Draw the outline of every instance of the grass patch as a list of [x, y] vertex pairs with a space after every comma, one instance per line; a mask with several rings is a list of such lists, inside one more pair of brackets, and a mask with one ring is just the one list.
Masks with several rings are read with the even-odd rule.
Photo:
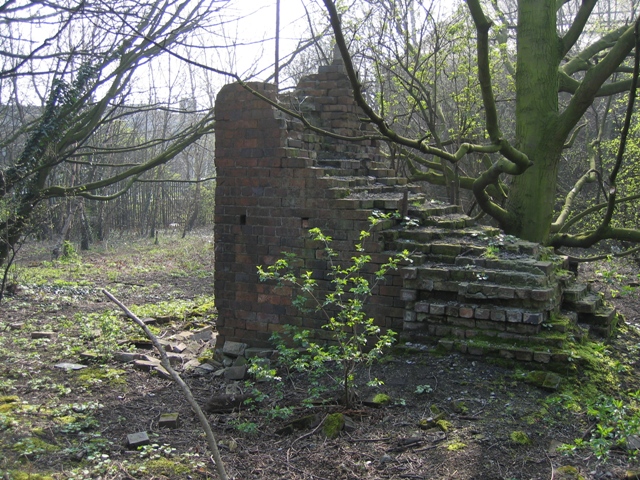
[[465, 443], [461, 442], [453, 442], [449, 444], [446, 447], [448, 451], [454, 452], [462, 450], [466, 448], [467, 446]]
[[189, 465], [185, 465], [178, 461], [166, 458], [156, 458], [158, 459], [153, 459], [146, 462], [146, 471], [151, 474], [156, 475], [163, 475], [172, 478], [184, 478], [191, 473], [193, 467]]
[[131, 311], [139, 317], [170, 317], [176, 320], [185, 320], [187, 317], [211, 315], [214, 313], [214, 296], [201, 296], [194, 299], [188, 300], [178, 299], [140, 305], [135, 305], [130, 307]]
[[40, 438], [36, 437], [26, 437], [13, 444], [12, 449], [15, 452], [19, 455], [29, 458], [42, 454], [58, 451], [60, 448], [47, 442]]
[[529, 437], [525, 432], [521, 431], [513, 431], [510, 435], [510, 439], [512, 443], [519, 445], [530, 445], [531, 441]]
[[79, 384], [87, 386], [93, 386], [103, 384], [111, 386], [121, 386], [126, 384], [125, 370], [106, 367], [92, 367], [75, 372], [75, 379]]
[[29, 472], [23, 471], [14, 470], [7, 472], [8, 480], [54, 480], [54, 477], [49, 475]]

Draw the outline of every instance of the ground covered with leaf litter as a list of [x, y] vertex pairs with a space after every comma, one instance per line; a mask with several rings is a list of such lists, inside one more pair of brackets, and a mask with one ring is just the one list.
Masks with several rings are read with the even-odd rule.
[[[592, 344], [585, 352], [594, 357], [595, 370], [585, 368], [577, 351], [576, 362], [568, 364], [558, 391], [547, 391], [531, 383], [535, 376], [522, 365], [508, 365], [456, 354], [441, 354], [428, 347], [412, 345], [397, 347], [378, 364], [358, 372], [359, 402], [348, 410], [339, 404], [334, 380], [340, 374], [329, 365], [317, 375], [287, 371], [286, 365], [276, 365], [282, 381], [236, 382], [222, 376], [213, 352], [215, 337], [207, 335], [207, 327], [216, 324], [213, 294], [213, 247], [211, 234], [203, 233], [184, 239], [160, 235], [160, 243], [124, 238], [107, 247], [52, 263], [45, 245], [28, 245], [9, 279], [15, 292], [0, 305], [0, 477], [7, 479], [196, 479], [217, 478], [201, 427], [178, 388], [151, 364], [145, 371], [123, 353], [153, 356], [138, 331], [100, 291], [105, 287], [141, 317], [156, 319], [149, 325], [175, 352], [176, 366], [203, 408], [218, 395], [248, 395], [253, 399], [235, 410], [208, 414], [229, 478], [238, 479], [598, 479], [633, 478], [635, 448], [640, 447], [640, 385], [638, 381], [640, 338], [635, 324], [640, 323], [636, 264], [607, 262], [590, 267], [584, 274], [626, 315], [626, 322], [611, 341]], [[324, 429], [335, 412], [348, 417], [346, 426], [334, 439]], [[149, 444], [136, 449], [127, 444], [127, 435], [146, 432]], [[178, 425], [160, 426], [162, 414], [178, 413]], [[369, 399], [380, 393], [388, 396], [380, 407], [370, 406]], [[377, 388], [364, 386], [373, 377], [385, 382]]]

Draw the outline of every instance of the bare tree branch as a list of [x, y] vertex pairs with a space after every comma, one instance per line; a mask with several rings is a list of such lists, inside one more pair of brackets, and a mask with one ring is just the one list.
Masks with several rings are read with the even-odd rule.
[[217, 442], [209, 423], [204, 413], [195, 399], [190, 389], [177, 372], [172, 367], [165, 350], [153, 333], [149, 329], [139, 318], [109, 292], [105, 288], [101, 291], [112, 302], [122, 309], [127, 316], [142, 329], [145, 334], [153, 344], [160, 356], [162, 366], [170, 375], [172, 379], [180, 388], [187, 401], [195, 413], [206, 435], [208, 445], [212, 453], [218, 475], [221, 480], [227, 480], [228, 478], [217, 446]]

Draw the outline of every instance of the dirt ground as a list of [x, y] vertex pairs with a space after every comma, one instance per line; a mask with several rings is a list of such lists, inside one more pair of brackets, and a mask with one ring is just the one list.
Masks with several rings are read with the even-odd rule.
[[[161, 235], [159, 246], [148, 240], [120, 239], [115, 246], [103, 246], [63, 264], [48, 261], [48, 249], [41, 245], [27, 245], [11, 279], [19, 288], [0, 305], [0, 477], [7, 479], [158, 479], [217, 478], [201, 428], [182, 394], [170, 380], [108, 357], [105, 348], [130, 348], [125, 339], [141, 335], [120, 315], [121, 328], [113, 333], [99, 315], [116, 309], [99, 290], [105, 287], [127, 305], [187, 305], [171, 314], [171, 322], [156, 326], [156, 334], [163, 339], [181, 331], [198, 330], [216, 321], [213, 311], [196, 307], [212, 295], [213, 249], [211, 236], [205, 232], [185, 239]], [[557, 446], [596, 438], [597, 419], [586, 407], [590, 400], [577, 394], [588, 380], [572, 365], [568, 365], [564, 383], [558, 391], [547, 391], [523, 381], [527, 373], [524, 365], [508, 365], [456, 354], [438, 354], [429, 347], [410, 347], [397, 350], [383, 362], [358, 373], [360, 385], [374, 377], [384, 381], [384, 386], [359, 388], [360, 400], [381, 392], [390, 396], [388, 405], [376, 408], [359, 404], [348, 410], [331, 400], [336, 394], [327, 375], [316, 382], [307, 374], [279, 372], [282, 382], [240, 383], [233, 386], [240, 393], [259, 390], [262, 398], [238, 411], [208, 414], [230, 479], [248, 479], [470, 479], [556, 479], [567, 478], [604, 479], [629, 478], [626, 471], [637, 467], [621, 447], [613, 445], [605, 462], [589, 446], [559, 453]], [[637, 288], [637, 266], [632, 262], [604, 263], [582, 270], [627, 319], [621, 331], [601, 348], [612, 360], [613, 390], [600, 392], [614, 397], [639, 390], [637, 348], [639, 344], [640, 304]], [[211, 397], [228, 392], [232, 382], [214, 374], [194, 371], [182, 375], [203, 407]], [[323, 422], [331, 413], [345, 413], [354, 423], [333, 440], [322, 433]], [[153, 446], [140, 451], [127, 447], [127, 434], [146, 431]], [[316, 423], [285, 433], [279, 431], [294, 419], [315, 414]], [[53, 367], [60, 362], [87, 363], [95, 377], [76, 372]], [[179, 413], [179, 428], [159, 428], [159, 418], [162, 413]], [[311, 389], [325, 386], [320, 396], [328, 401], [304, 405]], [[33, 332], [55, 332], [52, 339], [33, 339]], [[92, 361], [80, 354], [93, 349], [103, 355]], [[206, 356], [211, 346], [206, 344], [197, 355]]]

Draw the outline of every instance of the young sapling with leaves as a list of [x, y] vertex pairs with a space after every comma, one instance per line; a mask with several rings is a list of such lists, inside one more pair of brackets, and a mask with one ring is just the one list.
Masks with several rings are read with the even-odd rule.
[[[334, 362], [341, 367], [341, 378], [339, 383], [342, 388], [346, 407], [351, 407], [355, 399], [355, 371], [359, 364], [369, 365], [379, 358], [395, 341], [396, 333], [391, 330], [383, 331], [365, 311], [365, 305], [372, 295], [374, 290], [390, 271], [397, 269], [401, 262], [411, 262], [408, 250], [394, 254], [372, 274], [365, 273], [372, 262], [371, 256], [366, 253], [365, 242], [371, 235], [371, 231], [382, 222], [398, 215], [374, 211], [369, 218], [370, 228], [360, 232], [359, 240], [355, 245], [355, 252], [346, 265], [339, 261], [340, 253], [331, 247], [332, 239], [318, 228], [309, 229], [309, 236], [320, 244], [318, 250], [322, 251], [328, 263], [329, 279], [329, 291], [321, 291], [313, 272], [299, 267], [300, 260], [293, 253], [286, 253], [272, 265], [267, 267], [259, 266], [258, 273], [261, 281], [275, 280], [279, 286], [287, 284], [296, 287], [298, 292], [292, 302], [303, 314], [320, 315], [326, 320], [322, 327], [330, 332], [331, 340], [330, 345], [322, 345], [312, 339], [313, 334], [305, 330], [295, 334], [292, 340], [299, 340], [305, 350], [301, 355], [288, 355], [284, 345], [279, 345], [283, 358], [292, 363], [289, 367], [299, 370], [308, 370], [319, 367], [325, 362]], [[375, 384], [381, 383], [374, 379]]]

